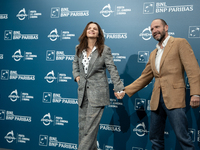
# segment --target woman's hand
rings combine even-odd
[[[75,80],[76,80],[77,83],[80,79],[80,76],[77,76]]]

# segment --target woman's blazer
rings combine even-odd
[[[121,81],[116,67],[114,64],[113,57],[111,53],[111,49],[108,46],[104,45],[104,48],[101,56],[99,56],[97,49],[92,53],[92,55],[91,59],[89,63],[88,71],[87,75],[85,74],[84,69],[82,62],[83,57],[82,52],[79,57],[75,55],[73,63],[73,71],[72,71],[74,79],[78,76],[80,76],[80,80],[78,82],[78,102],[79,106],[81,106],[85,92],[86,92],[88,100],[91,106],[95,107],[109,105],[110,103],[109,89],[108,80],[106,73],[106,69],[109,71],[111,79],[114,85],[114,90],[117,91],[122,91],[124,88],[122,81]],[[77,45],[76,47],[76,52],[77,50]]]

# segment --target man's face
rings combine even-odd
[[[166,39],[166,34],[168,30],[168,26],[166,25],[164,26],[161,21],[162,20],[154,20],[151,24],[151,29],[152,35],[154,39],[160,42],[164,41],[165,37]]]

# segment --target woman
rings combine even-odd
[[[110,104],[109,89],[108,80],[106,74],[106,68],[109,72],[114,86],[114,91],[123,91],[124,87],[121,81],[116,67],[114,64],[113,59],[110,48],[103,44],[105,40],[102,30],[98,24],[94,22],[89,22],[86,26],[83,32],[79,38],[79,44],[76,48],[76,52],[73,63],[73,76],[75,80],[78,84],[78,93],[79,115],[79,145],[78,150],[97,150],[97,136],[99,125],[103,112],[105,106]]]

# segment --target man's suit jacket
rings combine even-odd
[[[140,77],[131,84],[125,87],[125,91],[128,95],[130,97],[135,93],[144,87],[151,82],[151,81],[155,76],[155,81],[153,90],[151,98],[150,105],[151,110],[157,110],[159,102],[160,94],[160,90],[162,90],[162,93],[165,104],[168,109],[181,108],[186,107],[185,100],[185,96],[186,90],[184,74],[185,70],[187,75],[190,86],[190,95],[200,95],[200,71],[198,63],[195,57],[192,49],[188,42],[184,39],[171,37],[170,38],[164,50],[161,60],[160,65],[160,69],[159,74],[155,67],[155,60],[157,52],[156,48],[150,55],[149,60],[147,64]]]
[[[79,106],[81,106],[83,99],[85,90],[86,92],[87,90],[87,96],[91,106],[97,107],[98,106],[102,106],[109,105],[110,103],[109,89],[108,80],[106,73],[106,69],[109,71],[112,82],[113,82],[115,91],[122,91],[124,88],[123,84],[120,79],[116,66],[114,64],[113,59],[110,48],[109,47],[105,45],[101,56],[99,56],[97,49],[92,53],[92,55],[91,59],[89,63],[88,71],[87,75],[85,74],[84,69],[82,62],[83,57],[82,52],[79,57],[75,55],[73,63],[73,76],[75,80],[77,76],[80,76],[80,79],[78,83],[78,102]],[[77,48],[76,46],[76,50],[77,52]]]

